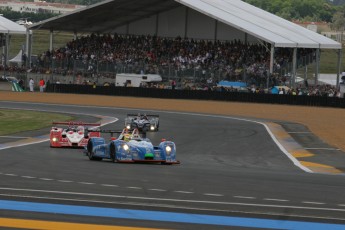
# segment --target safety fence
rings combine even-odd
[[[207,90],[179,90],[165,89],[151,88],[129,87],[117,87],[112,85],[108,86],[65,84],[49,84],[46,88],[46,92],[63,93],[89,94],[94,95],[124,96],[137,97],[159,98],[172,99],[183,99],[206,100],[241,102],[276,104],[311,106],[328,107],[345,108],[345,99],[343,98],[322,96],[308,96],[265,94],[261,94],[242,92],[233,92],[225,91],[223,92]]]

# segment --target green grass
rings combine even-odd
[[[320,73],[336,73],[337,71],[337,64],[338,60],[337,51],[335,50],[321,50],[320,59]],[[343,48],[342,52],[341,67],[341,73],[345,67],[345,52]]]
[[[0,125],[1,129],[0,131],[0,135],[6,135],[25,131],[36,130],[47,127],[51,127],[53,121],[68,121],[73,120],[73,117],[71,116],[61,114],[41,112],[32,111],[18,110],[4,110],[0,109]]]
[[[32,54],[35,55],[41,54],[49,50],[49,46],[50,32],[45,30],[35,30],[34,32],[33,30],[32,43]],[[12,58],[17,55],[19,51],[24,44],[25,47],[26,39],[26,35],[12,35],[9,53],[10,58]],[[73,34],[68,32],[54,32],[54,35],[53,48],[58,48],[63,47],[65,46],[67,42],[71,41],[73,38]]]

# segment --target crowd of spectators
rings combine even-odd
[[[38,55],[37,60],[29,69],[25,67],[6,67],[9,72],[13,71],[20,72],[30,71],[33,73],[48,74],[52,73],[66,75],[88,75],[92,77],[109,74],[109,73],[98,73],[100,65],[129,66],[133,72],[158,73],[167,66],[177,71],[194,70],[199,70],[202,74],[196,85],[177,79],[184,88],[193,89],[219,90],[215,85],[218,80],[239,81],[244,81],[250,86],[254,85],[255,90],[249,87],[249,92],[262,93],[267,85],[267,78],[270,86],[285,84],[286,76],[279,73],[282,68],[292,61],[292,49],[275,48],[274,73],[269,75],[269,65],[270,55],[269,44],[262,43],[250,44],[239,40],[227,41],[214,41],[190,39],[181,37],[169,38],[147,35],[132,35],[106,34],[102,35],[91,34],[86,36],[79,37],[69,42],[64,46]],[[327,91],[330,96],[331,90],[336,91],[333,87],[314,86],[318,89],[307,87],[300,87],[284,93],[298,94],[319,95]],[[315,49],[298,49],[298,57],[314,57]],[[75,62],[83,63],[85,72],[75,74]],[[236,87],[221,90],[237,91]],[[214,72],[220,73],[216,78]],[[95,78],[90,80],[94,82]]]
[[[222,74],[219,78],[236,81],[241,80],[254,82],[259,85],[267,76],[269,65],[270,53],[268,44],[249,44],[238,40],[228,41],[218,41],[198,40],[178,37],[174,38],[169,38],[147,35],[146,36],[109,34],[101,35],[91,34],[91,35],[80,37],[67,43],[65,46],[39,55],[37,65],[39,67],[49,67],[51,62],[64,63],[63,71],[69,71],[73,70],[73,62],[78,61],[84,64],[86,71],[91,73],[99,69],[97,67],[104,64],[111,65],[130,66],[133,72],[157,73],[162,69],[168,66],[176,71],[193,70],[199,70],[205,73],[211,73],[216,71]],[[277,71],[291,61],[292,56],[291,49],[276,48],[274,68]],[[314,49],[298,49],[299,56],[313,55]],[[247,79],[242,79],[245,73]]]

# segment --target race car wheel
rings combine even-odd
[[[95,160],[99,161],[103,159],[98,157],[93,156],[93,150],[92,152],[93,148],[93,144],[91,140],[89,140],[87,146],[87,150],[89,159],[95,161]]]
[[[116,156],[116,149],[115,144],[112,143],[110,147],[110,158],[113,163],[115,163],[117,161]]]

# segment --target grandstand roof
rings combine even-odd
[[[26,34],[26,27],[25,27],[14,22],[4,17],[0,16],[0,33],[9,34]]]
[[[276,47],[341,49],[341,44],[333,40],[286,20],[239,0],[107,0],[100,3],[89,6],[83,9],[74,11],[70,13],[52,18],[32,25],[29,29],[43,29],[63,31],[84,32],[97,32],[102,33],[138,20],[149,17],[153,15],[179,7],[183,5],[219,21],[231,27],[235,28],[269,43]]]

